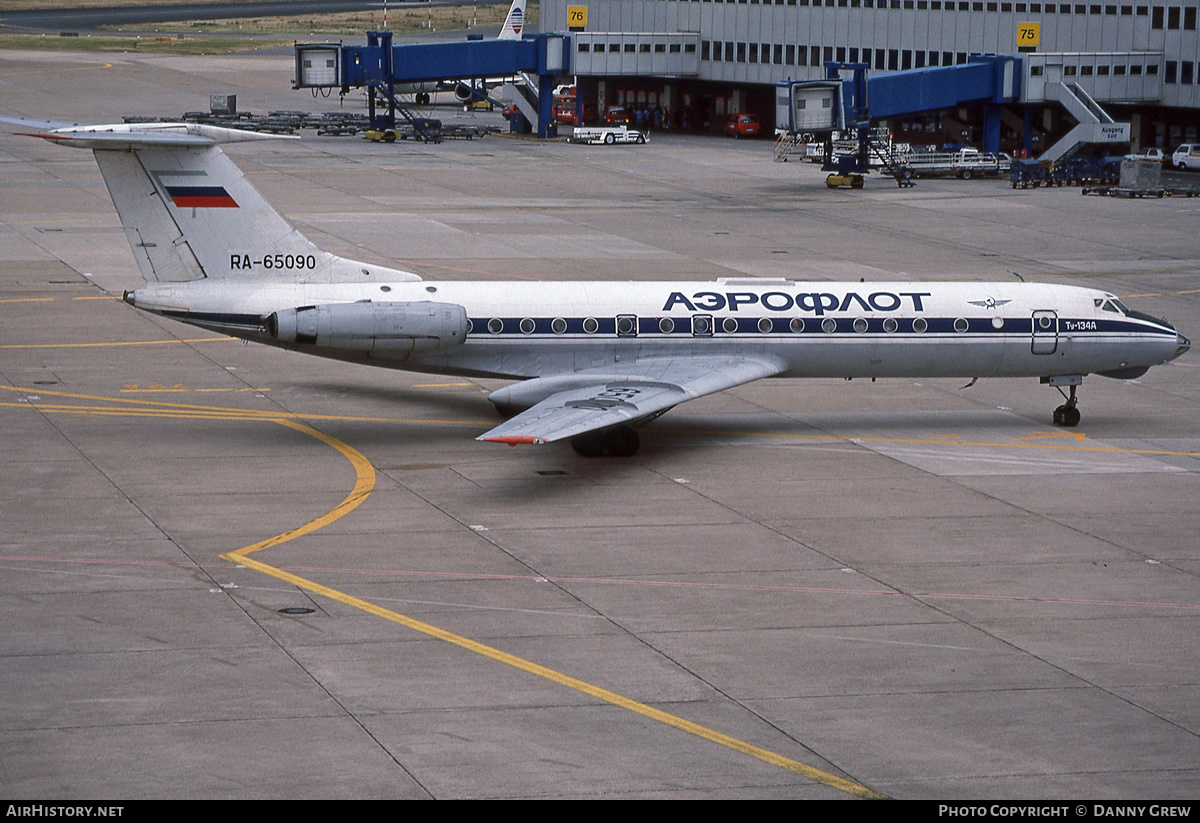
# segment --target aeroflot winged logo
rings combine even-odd
[[[1002,300],[998,300],[990,296],[983,300],[977,300],[967,301],[969,304],[982,307],[989,309],[995,309],[1012,301],[1006,299]]]
[[[183,170],[151,171],[152,176],[177,208],[239,208],[238,204],[222,185],[205,185],[207,174],[203,171]]]

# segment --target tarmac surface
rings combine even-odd
[[[508,448],[472,439],[497,420],[485,394],[502,383],[377,370],[246,345],[136,311],[117,298],[141,280],[91,153],[0,134],[0,432],[0,795],[12,798],[297,797],[1194,798],[1200,794],[1200,366],[1195,351],[1132,382],[1087,378],[1075,431],[1049,425],[1059,394],[1035,381],[764,381],[685,404],[642,429],[642,450],[632,459],[579,459],[566,445]],[[227,152],[303,231],[329,251],[412,270],[429,279],[685,279],[743,275],[835,280],[1024,278],[1104,288],[1200,337],[1200,199],[1126,200],[1080,196],[1077,189],[1013,191],[1005,180],[922,181],[912,190],[872,177],[862,191],[828,191],[815,165],[771,162],[770,142],[656,133],[647,146],[592,147],[493,137],[428,145],[307,135],[300,141],[227,146]],[[292,58],[42,54],[0,53],[0,96],[7,115],[100,122],[205,108],[209,93],[236,93],[243,111],[338,106],[289,90]]]

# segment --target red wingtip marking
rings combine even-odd
[[[544,442],[539,438],[528,436],[504,436],[502,437],[494,437],[484,438],[489,442],[496,442],[505,443],[511,446],[515,446],[519,444],[534,444]]]

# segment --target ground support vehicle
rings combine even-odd
[[[962,149],[950,152],[911,151],[899,157],[900,164],[912,176],[955,176],[965,179],[988,174],[998,174],[1001,170],[1001,161],[997,156],[980,152],[974,149]]]
[[[1049,169],[1036,160],[1028,159],[1013,159],[1010,169],[1010,180],[1013,188],[1036,188],[1048,182],[1049,177]]]
[[[1171,157],[1171,162],[1174,167],[1181,170],[1189,169],[1192,170],[1200,170],[1200,144],[1183,144],[1174,151]]]
[[[1051,166],[1032,159],[1013,159],[1009,173],[1012,188],[1061,187],[1065,185],[1078,185],[1093,188],[1097,186],[1114,186],[1118,184],[1123,162],[1129,162],[1120,157],[1097,157],[1084,155],[1070,157]],[[1148,167],[1157,165],[1141,161],[1133,161]],[[1136,188],[1145,186],[1131,186]]]
[[[864,185],[864,172],[861,168],[857,155],[835,155],[823,166],[823,170],[832,172],[825,178],[827,187],[833,189],[843,187],[861,189]]]
[[[626,143],[645,144],[648,139],[645,133],[633,129],[629,129],[625,124],[617,127],[583,127],[575,128],[569,142],[592,144],[604,144],[608,145]]]
[[[1139,154],[1131,154],[1125,155],[1125,159],[1149,162],[1156,162],[1162,164],[1169,162],[1169,158],[1162,148],[1149,148]]]
[[[1122,176],[1122,165],[1125,160],[1121,157],[1099,157],[1087,155],[1078,155],[1069,157],[1054,166],[1051,177],[1059,185],[1110,185],[1120,183]],[[1143,164],[1141,168],[1154,171],[1160,171],[1162,166],[1155,164]]]
[[[1115,197],[1138,198],[1149,197],[1161,198],[1165,196],[1172,197],[1200,197],[1200,186],[1178,186],[1146,188],[1142,189],[1118,186],[1086,186],[1081,189],[1082,195],[1099,195]]]

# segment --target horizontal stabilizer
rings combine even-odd
[[[47,131],[82,126],[79,123],[67,121],[59,121],[24,117],[0,116],[0,123],[18,126],[25,129],[36,129],[42,131]]]
[[[300,139],[296,136],[270,134],[195,123],[142,123],[83,126],[73,126],[26,134],[73,147],[103,150],[127,150],[139,148],[202,147],[228,143],[245,142],[272,139]]]

